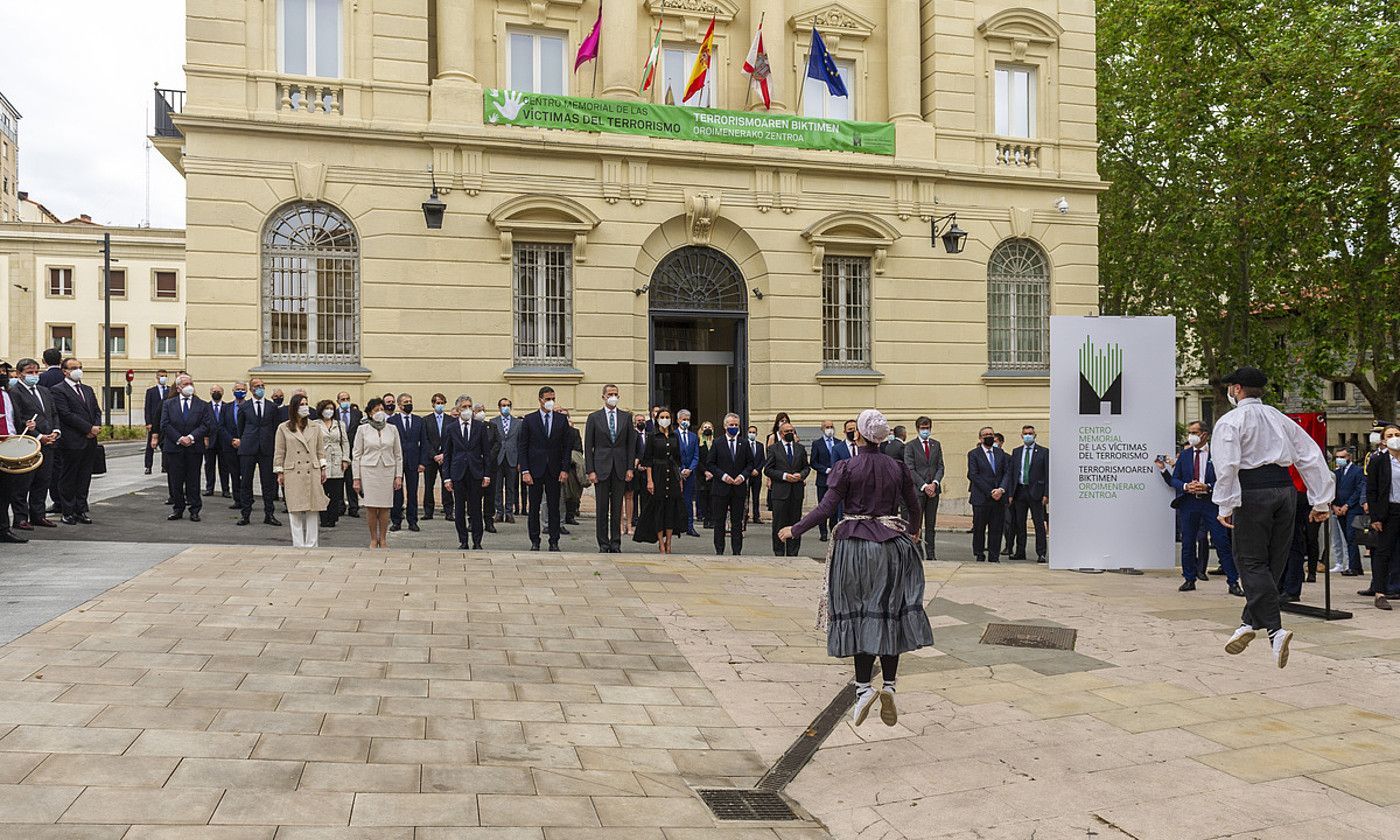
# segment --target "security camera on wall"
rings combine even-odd
[[[1054,205],[1060,214],[1064,215],[1068,213],[1070,208],[1069,203],[1066,198],[1062,196],[1055,201]]]

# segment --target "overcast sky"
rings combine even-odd
[[[154,81],[167,88],[184,89],[184,2],[175,0],[0,0],[0,90],[22,115],[20,123],[19,187],[65,220],[85,212],[102,224],[136,225],[145,219],[145,139],[150,127]],[[150,152],[150,223],[156,227],[183,227],[185,181],[153,148]]]

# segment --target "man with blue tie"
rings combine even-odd
[[[236,468],[230,466],[231,462],[236,464],[236,455],[232,452],[231,437],[223,438],[224,427],[223,418],[229,411],[229,405],[223,401],[224,393],[223,385],[213,385],[210,390],[210,426],[204,466],[205,486],[204,497],[213,497],[216,483],[216,473],[223,498],[232,498],[231,488],[237,484]]]
[[[1232,536],[1226,526],[1218,520],[1219,511],[1212,495],[1217,478],[1209,447],[1210,430],[1202,421],[1194,421],[1188,425],[1187,447],[1182,450],[1173,469],[1171,482],[1178,494],[1173,504],[1180,512],[1182,571],[1184,581],[1178,591],[1194,591],[1198,580],[1208,564],[1208,557],[1198,556],[1198,534],[1203,530],[1208,531],[1226,576],[1230,594],[1244,598],[1233,556]]]
[[[425,418],[426,445],[423,490],[423,520],[433,520],[435,505],[435,489],[440,479],[445,484],[448,479],[444,465],[446,460],[445,449],[445,433],[454,420],[447,412],[447,397],[441,393],[435,393],[432,398],[433,413]],[[454,517],[453,493],[444,486],[441,497],[444,519],[451,521]]]
[[[767,449],[763,471],[772,484],[770,493],[773,549],[775,556],[796,557],[800,550],[800,536],[786,541],[779,538],[780,531],[801,521],[805,494],[805,480],[811,471],[806,450],[796,439],[795,429],[789,420],[783,420],[778,429],[778,440]]]
[[[456,417],[447,417],[443,435],[442,472],[445,477],[444,501],[452,497],[455,507],[454,518],[461,551],[469,549],[481,551],[483,530],[483,494],[490,492],[491,474],[488,462],[490,447],[488,427],[485,422],[475,419],[472,398],[467,395],[458,396]]]
[[[832,468],[836,464],[838,444],[835,440],[834,422],[828,419],[821,422],[821,436],[813,443],[810,459],[812,468],[816,475],[816,498],[819,505],[826,492],[828,477]],[[829,539],[829,530],[835,526],[832,518],[819,523],[820,541],[826,543]]]
[[[520,510],[519,499],[520,478],[518,466],[518,443],[520,424],[512,415],[513,401],[504,397],[498,400],[498,414],[490,420],[497,446],[497,456],[494,464],[496,483],[495,499],[496,521],[514,524],[516,513]]]
[[[1336,466],[1335,472],[1336,494],[1333,504],[1332,545],[1334,554],[1332,571],[1348,576],[1356,576],[1362,573],[1360,554],[1353,525],[1357,517],[1361,514],[1366,492],[1366,478],[1363,469],[1353,462],[1349,448],[1340,446],[1334,451]]]
[[[696,485],[699,478],[696,473],[699,463],[699,438],[691,429],[691,412],[687,409],[681,409],[677,415],[679,426],[677,436],[680,449],[682,486],[687,516],[687,536],[696,537],[701,535],[694,529]]]
[[[167,519],[173,521],[182,519],[188,506],[191,522],[199,522],[202,503],[200,492],[200,475],[206,449],[206,440],[211,434],[210,412],[208,403],[196,396],[192,379],[187,373],[176,377],[176,394],[164,403],[157,431],[173,512]]]
[[[970,487],[970,503],[973,509],[973,552],[978,562],[999,562],[1006,508],[1014,478],[1009,469],[1008,455],[996,445],[995,431],[990,427],[983,427],[979,432],[980,443],[967,455],[967,471]]]
[[[538,392],[539,410],[521,419],[517,445],[517,455],[522,480],[528,489],[528,530],[532,551],[539,551],[541,539],[541,516],[540,507],[542,500],[548,502],[549,551],[560,552],[561,515],[560,500],[561,486],[568,478],[570,437],[567,422],[554,414],[556,402],[554,388],[545,385]]]
[[[745,513],[744,506],[749,494],[748,487],[755,469],[751,460],[753,451],[749,442],[740,439],[740,419],[737,414],[729,413],[724,418],[724,437],[712,445],[705,469],[711,481],[711,512],[714,522],[714,540],[716,555],[721,556],[725,553],[726,522],[733,555],[738,557],[742,550]]]
[[[1010,510],[1013,516],[1014,549],[1011,553],[1011,559],[1026,560],[1027,525],[1026,520],[1028,513],[1034,526],[1037,563],[1047,563],[1047,530],[1046,511],[1048,504],[1048,449],[1037,444],[1035,426],[1025,424],[1022,437],[1023,444],[1013,451],[1010,462],[1013,469],[1014,479]]]
[[[228,507],[235,509],[241,509],[241,461],[238,450],[233,441],[238,435],[239,416],[245,410],[248,387],[246,382],[234,382],[232,392],[234,399],[221,410],[217,425],[219,426],[219,443],[226,455],[231,478],[231,488],[233,503]]]
[[[426,471],[425,463],[428,447],[424,420],[413,415],[413,397],[407,393],[399,394],[396,404],[399,412],[388,420],[398,428],[403,461],[404,477],[401,489],[395,491],[390,515],[391,523],[389,531],[399,531],[405,518],[406,506],[409,531],[420,532],[418,522],[419,510],[418,495],[420,475]]]
[[[596,523],[596,539],[601,553],[621,553],[621,532],[624,496],[629,484],[633,480],[639,432],[632,424],[632,415],[619,408],[620,392],[617,385],[607,384],[602,391],[603,407],[589,415],[585,422],[584,457],[587,480],[595,487]]]
[[[146,444],[144,458],[145,474],[152,474],[155,446],[153,442],[153,435],[159,434],[159,425],[164,402],[169,395],[168,373],[164,368],[156,371],[156,384],[148,388],[145,394],[144,413],[146,436]]]
[[[249,383],[252,389],[252,399],[245,402],[237,417],[237,434],[233,443],[239,454],[240,492],[241,519],[236,524],[242,526],[249,525],[253,503],[253,479],[255,470],[258,475],[265,514],[263,523],[275,526],[283,524],[274,515],[274,504],[277,494],[277,484],[273,470],[276,430],[281,421],[279,408],[267,398],[264,380],[253,378]]]

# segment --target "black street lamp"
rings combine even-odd
[[[932,244],[936,248],[940,239],[946,253],[957,254],[962,252],[968,233],[958,226],[956,220],[956,213],[952,213],[936,218],[931,221],[931,234]],[[939,223],[948,222],[941,229]]]
[[[422,203],[421,207],[425,218],[426,227],[431,230],[437,230],[442,228],[446,209],[446,205],[439,197],[435,182],[435,176],[433,176],[432,192],[429,199]],[[433,170],[429,166],[430,176]]]

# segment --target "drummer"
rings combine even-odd
[[[21,482],[19,476],[0,470],[0,509],[4,509],[0,516],[0,543],[22,544],[29,541],[10,529],[10,510],[19,493]],[[0,443],[11,437],[18,436],[34,428],[34,424],[32,420],[26,422],[17,416],[16,405],[5,388],[0,387]]]

